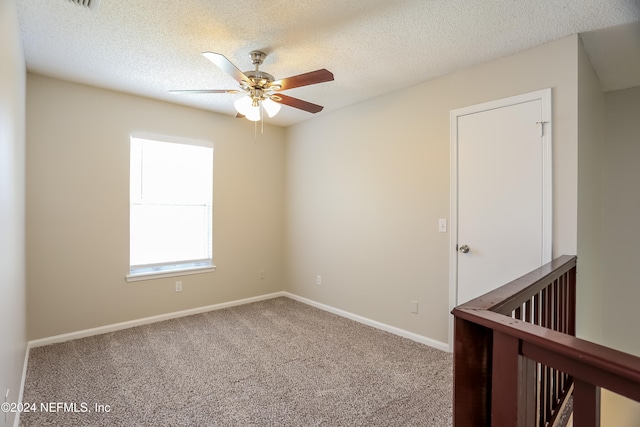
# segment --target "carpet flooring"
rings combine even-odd
[[[35,411],[21,413],[21,426],[439,426],[452,426],[452,358],[450,354],[358,323],[283,297],[32,349],[29,357],[23,403],[35,405]]]

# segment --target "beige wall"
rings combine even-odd
[[[577,247],[578,261],[577,324],[577,333],[579,337],[599,342],[602,335],[602,261],[603,257],[602,246],[602,159],[604,139],[604,95],[589,59],[581,42],[578,42],[578,182]]]
[[[637,331],[640,320],[640,312],[637,305],[640,300],[640,281],[638,277],[637,244],[640,240],[640,199],[638,191],[640,180],[640,169],[637,164],[640,157],[640,87],[605,94],[605,126],[606,144],[603,151],[604,166],[603,193],[603,252],[604,256],[602,305],[603,333],[602,344],[640,357],[640,342]],[[602,426],[633,427],[640,425],[640,404],[603,391],[602,417],[609,421]]]
[[[442,342],[448,342],[449,284],[448,280],[449,234],[438,233],[438,218],[449,218],[449,112],[453,109],[549,87],[553,89],[554,229],[553,255],[575,254],[577,250],[577,36],[572,36],[521,53],[468,69],[303,122],[287,129],[286,260],[287,289],[293,293]],[[411,299],[419,302],[419,315],[409,313]],[[315,285],[316,274],[322,274],[322,286]]]
[[[19,31],[17,13],[14,0],[0,1],[0,397],[0,401],[4,402],[5,393],[9,390],[8,402],[18,402],[21,375],[26,349],[25,274],[24,202],[25,194],[24,161],[25,140],[24,136],[25,108],[25,65]],[[7,426],[13,423],[14,414],[7,414]],[[4,420],[5,414],[0,413],[0,425]]]
[[[283,287],[283,247],[284,132],[281,128],[265,125],[264,133],[254,141],[254,127],[252,123],[195,109],[30,74],[27,78],[27,236],[28,338],[34,339],[280,291]],[[136,131],[213,141],[214,145],[214,259],[218,271],[211,273],[127,283],[129,237],[128,232],[129,134]],[[173,292],[176,279],[183,282],[182,293]],[[267,273],[264,281],[259,278],[261,268]]]
[[[606,143],[604,153],[604,224],[603,233],[605,261],[604,265],[603,320],[605,344],[640,356],[640,340],[629,337],[637,337],[637,330],[640,323],[640,311],[637,306],[640,299],[640,280],[638,275],[636,246],[640,240],[640,199],[638,188],[640,181],[640,168],[638,164],[640,157],[640,87],[605,94]]]

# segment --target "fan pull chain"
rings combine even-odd
[[[264,115],[266,114],[266,110],[264,110],[264,108],[260,103],[259,105],[260,110],[261,108],[260,115],[261,131],[261,135],[265,134],[264,133]],[[254,121],[254,143],[257,143],[257,121]]]

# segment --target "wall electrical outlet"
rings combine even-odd
[[[410,304],[410,312],[414,314],[418,314],[418,302],[416,301],[411,301]]]
[[[322,280],[321,275],[317,275],[316,280],[316,285],[322,285]]]
[[[182,290],[182,281],[176,281],[175,284],[175,292],[181,292]]]

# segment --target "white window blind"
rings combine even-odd
[[[212,266],[212,211],[213,189],[213,146],[146,138],[131,136],[130,159],[130,275],[141,275],[188,270]]]

